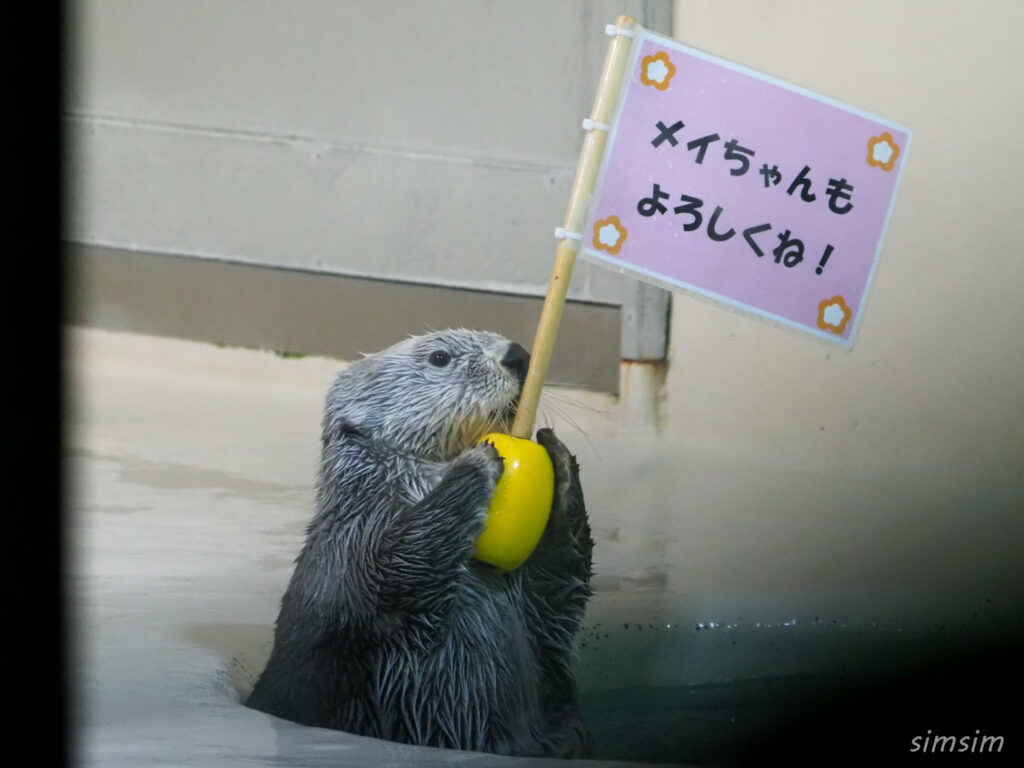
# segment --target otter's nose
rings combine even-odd
[[[521,386],[525,380],[529,364],[530,356],[524,347],[517,343],[511,342],[500,363],[515,374]]]

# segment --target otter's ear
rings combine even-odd
[[[356,425],[346,419],[341,419],[331,424],[326,426],[322,434],[322,446],[326,447],[329,443],[336,442],[346,435],[359,435],[361,434]]]

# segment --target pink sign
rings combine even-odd
[[[583,241],[583,253],[669,287],[679,287],[849,346],[858,327],[907,154],[910,130],[798,87],[711,56],[645,30],[639,31],[632,50],[631,76],[620,95]]]

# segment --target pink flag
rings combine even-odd
[[[631,75],[620,96],[583,240],[583,255],[626,269],[640,277],[693,292],[849,346],[858,326],[906,159],[911,133],[907,128],[640,29],[632,51]]]

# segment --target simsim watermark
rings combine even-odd
[[[967,735],[959,737],[953,736],[933,735],[930,728],[925,736],[916,736],[911,739],[910,752],[936,753],[947,752],[973,753],[996,752],[1001,752],[1005,739],[1001,736],[980,736],[980,730],[976,730],[973,736]]]

